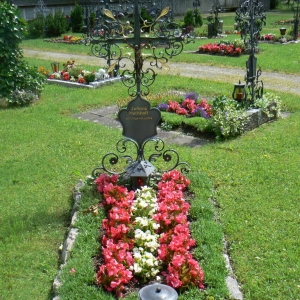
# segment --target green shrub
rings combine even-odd
[[[280,2],[279,0],[271,0],[270,3],[270,9],[274,9],[277,8]]]
[[[91,73],[86,73],[84,76],[85,81],[88,83],[95,81],[95,73],[89,72]]]
[[[263,112],[269,117],[273,117],[277,118],[280,116],[281,108],[281,101],[279,96],[274,95],[270,93],[267,93],[263,95],[262,98],[255,99],[254,103],[254,107],[256,108],[260,108],[262,112]]]
[[[89,19],[90,23],[90,28],[94,28],[96,24],[96,13],[94,12],[93,11],[90,15]]]
[[[34,19],[28,20],[27,25],[27,38],[34,39],[40,38],[44,36],[45,18],[43,15],[41,15]]]
[[[199,9],[193,9],[195,10],[188,9],[190,10],[187,10],[184,16],[184,27],[192,26],[195,27],[195,26],[200,27],[203,25],[203,21],[201,13]]]
[[[71,24],[72,32],[75,33],[80,33],[82,28],[84,24],[83,9],[83,7],[77,4],[75,4],[75,6],[73,10],[71,12]]]
[[[203,21],[201,13],[199,9],[197,7],[194,11],[194,14],[195,26],[200,27],[203,25]]]
[[[194,14],[193,10],[189,9],[190,10],[187,10],[184,16],[184,26],[186,27],[191,26],[195,26]]]
[[[82,72],[82,68],[78,67],[72,67],[69,71],[69,75],[72,76],[76,78],[78,78],[78,77],[81,73]]]
[[[37,96],[41,91],[43,87],[44,79],[43,75],[38,73],[35,69],[31,68],[23,59],[22,52],[19,45],[24,37],[26,22],[21,17],[18,8],[5,2],[0,2],[0,51],[1,55],[0,66],[0,98],[2,97],[7,99],[8,104],[13,105],[22,105],[32,101],[35,97],[32,96],[32,92]]]
[[[36,18],[28,21],[27,32],[28,32],[27,37],[30,38],[40,38],[45,36],[48,37],[57,37],[64,33],[66,33],[69,29],[69,23],[67,18],[66,18],[62,12],[56,12],[54,15],[50,14],[45,17],[42,15],[40,15]]]
[[[45,18],[45,36],[50,37],[57,37],[61,35],[62,34],[67,32],[69,26],[68,21],[62,12],[56,12],[54,15],[50,14]]]

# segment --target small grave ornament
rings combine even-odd
[[[283,27],[281,28],[280,29],[280,33],[283,37],[286,33],[286,29],[287,28]]]
[[[158,283],[155,283],[144,287],[139,291],[138,298],[140,300],[176,300],[178,299],[178,295],[176,291],[172,287]]]
[[[52,71],[56,73],[59,72],[59,62],[52,62],[51,65]]]
[[[131,178],[133,191],[141,187],[148,184],[150,175],[155,171],[155,167],[148,161],[135,161],[130,164],[126,169],[126,177]]]
[[[232,96],[233,99],[237,101],[243,101],[246,97],[245,84],[240,81],[239,82],[239,83],[234,84],[234,88]]]

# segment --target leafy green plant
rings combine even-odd
[[[194,11],[194,14],[195,26],[200,27],[204,24],[203,23],[202,15],[199,9],[197,7]]]
[[[224,96],[219,96],[214,101],[214,110],[212,118],[212,123],[213,122],[212,126],[217,138],[228,138],[240,135],[243,131],[247,117],[247,114],[243,108],[239,108],[233,101],[232,99],[228,99]]]
[[[273,117],[278,118],[280,114],[281,108],[281,102],[280,97],[271,93],[265,93],[262,98],[255,99],[254,103],[254,107],[256,108],[260,108],[264,114],[265,113],[268,117]]]
[[[161,129],[165,131],[171,131],[173,127],[170,123],[164,122],[162,122],[161,125]]]
[[[95,81],[95,73],[91,72],[89,72],[85,74],[84,77],[85,81],[88,83]]]
[[[15,90],[12,94],[10,98],[8,100],[8,104],[11,105],[18,105],[22,106],[30,103],[37,99],[37,95],[34,93],[30,91],[20,90]]]
[[[172,125],[172,128],[175,128],[180,126],[185,118],[186,118],[186,116],[178,115],[174,113],[165,112],[161,112],[161,116],[163,121],[164,122]]]
[[[184,26],[186,27],[191,26],[195,26],[195,23],[194,14],[193,10],[189,9],[190,10],[187,10],[184,16]]]
[[[73,67],[69,69],[69,75],[74,77],[77,78],[78,78],[78,77],[81,73],[82,72],[82,68],[78,67]]]
[[[39,15],[35,18],[27,21],[27,31],[26,38],[35,39],[40,38],[44,36],[45,24],[45,18],[43,15]]]
[[[200,117],[195,117],[191,118],[185,118],[187,119],[183,120],[183,124],[184,124],[193,128],[197,131],[201,133],[208,132],[212,132],[212,118],[208,119]]]

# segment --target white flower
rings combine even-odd
[[[134,263],[134,272],[137,273],[141,273],[142,272],[142,268],[136,263]]]

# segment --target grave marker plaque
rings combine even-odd
[[[146,140],[157,135],[157,126],[160,120],[161,116],[160,111],[156,108],[151,108],[150,104],[147,100],[143,99],[138,95],[137,97],[130,101],[126,109],[121,109],[118,114],[119,119],[123,128],[123,136],[130,138],[134,140],[138,143],[140,147]]]

